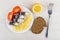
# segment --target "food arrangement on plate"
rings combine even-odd
[[[13,26],[9,28],[14,28],[11,30],[15,30],[13,31],[20,33],[27,31],[29,28],[30,30],[30,25],[31,25],[33,20],[32,19],[33,17],[30,11],[26,12],[25,11],[27,11],[26,9],[24,12],[24,8],[22,6],[22,8],[19,6],[15,6],[12,11],[13,12],[9,12],[7,17],[8,23],[8,25]],[[23,8],[23,11],[22,9]]]
[[[44,27],[46,27],[47,26],[46,20],[43,17],[40,16],[34,19],[34,16],[33,16],[34,14],[33,13],[35,13],[36,15],[42,11],[42,7],[41,4],[38,3],[33,4],[33,6],[32,6],[32,12],[28,9],[22,6],[16,6],[12,9],[13,10],[8,13],[8,15],[7,15],[7,20],[8,22],[6,22],[7,23],[8,27],[12,31],[16,32],[16,33],[23,33],[27,31],[30,30],[32,33],[34,33],[34,34],[40,34],[43,31]],[[32,13],[33,12],[33,13]]]

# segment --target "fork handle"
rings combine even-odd
[[[47,26],[46,35],[46,39],[48,36],[48,28]]]
[[[45,34],[46,38],[48,38],[48,34],[49,26],[50,16],[52,15],[49,15],[48,26],[47,24],[46,35]]]

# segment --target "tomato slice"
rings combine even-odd
[[[21,8],[19,6],[15,6],[13,9],[14,14],[20,13],[21,12]]]
[[[9,12],[7,18],[10,22],[12,21],[13,17],[13,12]]]

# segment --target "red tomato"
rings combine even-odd
[[[7,17],[9,21],[12,21],[13,16],[13,12],[9,12]]]
[[[15,6],[13,9],[14,14],[18,14],[17,13],[21,12],[21,8],[19,6]]]

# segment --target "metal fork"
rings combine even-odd
[[[46,39],[48,37],[48,33],[49,27],[49,22],[52,12],[53,6],[54,4],[53,3],[49,3],[48,10],[49,17],[47,26],[46,35]]]

